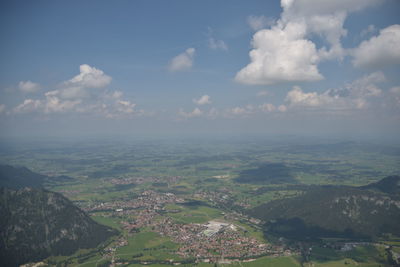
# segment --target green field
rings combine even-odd
[[[128,245],[117,249],[116,253],[115,255],[120,258],[129,260],[134,258],[141,260],[153,260],[157,259],[162,260],[166,260],[170,259],[179,260],[180,258],[172,253],[177,249],[178,245],[174,243],[167,237],[162,237],[156,233],[152,232],[142,232],[128,238]]]
[[[300,140],[290,143],[283,141],[225,140],[205,142],[188,142],[158,141],[109,142],[40,144],[38,147],[21,145],[6,153],[0,151],[0,162],[12,165],[23,165],[36,172],[53,176],[64,175],[72,177],[70,182],[56,182],[46,185],[47,189],[62,193],[80,207],[90,207],[99,203],[126,202],[138,198],[146,189],[161,193],[170,193],[187,200],[200,201],[197,205],[165,204],[154,220],[167,217],[179,224],[205,224],[211,220],[226,220],[223,216],[234,212],[243,213],[261,204],[275,200],[294,197],[303,193],[307,185],[340,185],[357,186],[375,182],[386,176],[400,174],[400,147],[356,142],[338,142],[332,141],[325,144],[317,144]],[[134,215],[115,214],[111,211],[90,212],[91,217],[97,222],[119,230],[120,236],[127,237],[128,245],[116,249],[115,256],[122,260],[183,260],[175,254],[180,245],[172,242],[171,238],[162,236],[145,228],[135,233],[129,233],[123,229],[121,222],[135,219]],[[304,266],[378,266],[387,260],[386,251],[381,247],[358,247],[347,253],[323,248],[315,247],[310,259]],[[274,164],[280,168],[274,170],[277,176],[283,173],[289,176],[294,182],[290,184],[286,183],[239,183],[236,179],[247,173],[252,173],[255,180],[265,175],[256,171],[263,167]],[[299,256],[294,257],[263,257],[250,262],[234,262],[229,265],[221,263],[217,266],[300,266]],[[245,229],[245,235],[253,237],[262,242],[267,242],[261,227],[239,217],[230,218],[229,222]],[[70,258],[70,266],[95,266],[106,260],[100,253],[95,253],[78,264],[77,254],[67,257],[51,257],[54,262],[64,262]],[[400,244],[396,237],[389,237],[378,241],[394,246],[393,251],[400,251]],[[136,183],[119,184],[115,181],[139,177],[143,179]],[[214,264],[201,263],[195,266],[214,266]],[[136,263],[128,266],[141,266]],[[169,266],[154,264],[150,266]],[[115,246],[113,241],[108,247]],[[274,177],[274,173],[267,175]]]

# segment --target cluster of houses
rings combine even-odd
[[[265,255],[280,256],[292,253],[285,250],[283,246],[278,246],[265,243],[251,236],[244,227],[231,223],[227,220],[212,220],[204,224],[192,223],[179,223],[168,215],[169,210],[164,209],[166,204],[180,204],[185,203],[185,199],[179,197],[172,193],[162,193],[149,190],[144,192],[136,198],[125,201],[115,201],[103,203],[99,203],[86,208],[87,212],[96,212],[103,211],[110,216],[117,216],[124,219],[121,222],[123,228],[130,234],[134,234],[145,227],[164,236],[171,238],[171,240],[180,245],[176,252],[183,258],[194,258],[199,261],[215,262],[219,261],[223,258],[231,260],[243,260],[255,258]],[[240,218],[239,212],[232,214],[224,214],[226,218]],[[120,239],[119,246],[127,245],[126,240]]]
[[[137,184],[139,185],[145,183],[159,183],[174,184],[179,181],[182,177],[180,176],[157,177],[138,177],[134,176],[136,177],[130,177],[114,178],[110,180],[111,184],[116,185],[122,185]]]
[[[106,211],[111,212],[113,211],[118,212],[122,212],[122,214],[133,214],[137,212],[132,210],[140,209],[161,210],[166,204],[175,203],[184,203],[185,200],[171,193],[159,193],[151,190],[147,190],[142,193],[139,197],[127,200],[123,200],[107,202],[103,202],[90,205],[82,208],[87,212],[93,212]]]

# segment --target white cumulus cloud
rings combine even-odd
[[[354,58],[353,62],[354,66],[358,67],[373,68],[377,68],[384,67],[389,65],[400,64],[400,25],[396,24],[397,25],[392,25],[380,31],[379,35],[373,37],[368,40],[363,41],[357,48],[353,50],[353,54]]]
[[[340,39],[348,33],[343,26],[349,13],[383,1],[384,0],[355,0],[351,1],[343,0],[332,1],[328,0],[281,0],[283,11],[279,20],[269,29],[263,29],[255,33],[252,40],[252,49],[250,53],[250,63],[236,74],[236,81],[247,84],[271,84],[284,82],[307,81],[315,81],[323,79],[318,69],[318,64],[323,60],[342,59],[346,54]],[[310,40],[310,36],[319,36],[322,40],[320,47]]]
[[[65,83],[68,86],[77,86],[87,88],[101,88],[106,86],[111,82],[112,78],[104,73],[103,71],[94,67],[92,67],[86,64],[82,64],[79,68],[80,69],[80,73]]]
[[[119,91],[114,91],[110,92],[106,92],[98,96],[94,103],[93,102],[89,105],[80,106],[77,110],[79,112],[86,113],[90,113],[103,116],[107,118],[115,118],[130,117],[128,116],[143,114],[143,111],[137,111],[135,108],[137,104],[132,102],[129,100],[123,98],[123,92]]]
[[[105,87],[110,84],[112,78],[104,73],[102,70],[90,66],[86,64],[82,64],[79,68],[80,69],[80,73],[69,80],[61,83],[61,88],[56,90],[52,91],[51,95],[58,95],[58,97],[66,99],[75,99],[88,97],[89,93],[87,89],[94,88],[101,88]]]
[[[246,108],[240,107],[235,107],[231,109],[230,112],[235,115],[240,115],[247,114],[249,113]]]
[[[276,108],[273,104],[269,103],[265,103],[261,105],[260,106],[259,108],[264,112],[271,112],[276,110]]]
[[[97,116],[102,116],[108,118],[116,118],[129,116],[133,115],[144,114],[143,110],[135,111],[136,103],[124,98],[122,91],[107,91],[103,89],[98,90],[110,84],[112,78],[104,73],[103,71],[85,64],[80,66],[80,73],[69,80],[62,82],[59,89],[45,92],[40,99],[25,99],[23,102],[12,109],[12,113],[24,113],[36,111],[46,114],[61,113],[72,113],[89,114]],[[89,89],[98,89],[94,91]]]
[[[298,86],[294,86],[292,90],[288,92],[285,100],[290,108],[296,108],[322,110],[320,109],[329,110],[346,110],[367,108],[369,104],[369,99],[378,97],[382,94],[382,90],[376,85],[385,81],[385,76],[380,72],[376,72],[366,75],[348,84],[342,88],[336,89],[330,89],[321,93],[315,92],[305,92]]]
[[[238,106],[231,108],[227,109],[225,112],[225,117],[246,117],[250,115],[255,113],[257,111],[255,107],[252,105],[250,104],[242,107]]]
[[[211,104],[211,100],[209,95],[204,95],[202,96],[198,99],[193,99],[193,102],[198,105],[202,105]]]
[[[293,106],[312,107],[318,107],[329,104],[335,100],[335,97],[333,97],[326,93],[320,94],[316,92],[312,92],[308,93],[304,92],[303,91],[299,86],[294,86],[292,90],[288,92],[288,93],[285,100],[291,105]]]
[[[350,95],[354,97],[372,97],[381,95],[382,91],[377,85],[378,84],[386,81],[386,79],[383,73],[379,71],[378,71],[364,76],[360,78],[345,86],[345,89],[348,90]]]
[[[33,82],[29,80],[27,81],[20,81],[18,84],[18,89],[23,92],[26,93],[34,93],[40,90],[41,88],[39,84]]]
[[[21,104],[16,106],[13,110],[13,112],[18,113],[24,113],[28,112],[39,111],[42,107],[42,102],[39,100],[29,99],[25,99]]]
[[[283,28],[275,27],[271,29],[258,31],[254,36],[252,42],[253,49],[250,53],[251,63],[238,72],[235,79],[241,83],[252,84],[272,84],[287,81],[313,81],[323,79],[317,68],[318,56],[315,44],[302,38],[305,33],[305,29],[304,25],[296,23],[290,23]]]
[[[75,100],[65,100],[61,99],[53,94],[45,94],[46,98],[45,102],[44,103],[44,112],[47,113],[51,113],[66,112],[71,111],[78,105],[83,101],[79,99]]]
[[[328,48],[324,46],[319,49],[319,55],[321,60],[325,60],[337,58],[341,59],[346,54],[341,44],[341,38],[347,34],[347,30],[344,27],[344,23],[349,13],[361,10],[367,7],[381,3],[385,0],[354,0],[350,1],[346,0],[338,0],[334,1],[326,0],[282,0],[281,5],[284,10],[281,17],[281,22],[286,23],[295,21],[305,23],[307,28],[307,35],[316,34],[323,38],[323,40],[328,44]]]
[[[6,108],[5,104],[0,104],[0,114],[4,112]]]
[[[173,72],[187,70],[191,68],[193,64],[195,52],[195,48],[188,48],[187,50],[173,58],[170,63],[168,67],[169,70]]]
[[[190,112],[186,112],[182,109],[180,109],[178,113],[179,115],[185,118],[188,118],[199,117],[203,115],[203,111],[196,107],[196,108],[192,109],[194,110]]]
[[[130,114],[134,112],[134,107],[135,109],[136,104],[126,100],[119,100],[117,103],[117,111],[120,111],[118,112],[123,113]]]
[[[263,104],[259,106],[259,108],[262,112],[267,113],[275,112],[277,111],[282,112],[286,112],[287,109],[285,105],[282,105],[276,106],[270,103],[263,103]]]

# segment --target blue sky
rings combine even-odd
[[[105,134],[190,134],[195,133],[284,134],[397,136],[400,132],[400,2],[395,0],[371,0],[337,1],[303,0],[261,1],[160,1],[147,0],[143,1],[0,1],[0,31],[2,42],[0,48],[0,118],[1,136]]]

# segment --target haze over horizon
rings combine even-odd
[[[0,138],[15,136],[39,136],[134,135],[208,135],[241,134],[342,136],[388,138],[397,139],[400,134],[400,2],[395,0],[318,1],[312,0],[252,1],[152,1],[17,1],[0,2],[0,33],[2,37],[0,75]]]

